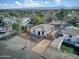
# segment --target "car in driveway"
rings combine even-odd
[[[1,34],[6,32],[6,28],[0,27],[0,34]]]

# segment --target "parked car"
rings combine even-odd
[[[5,33],[6,32],[6,28],[2,28],[1,26],[0,30],[0,34]]]

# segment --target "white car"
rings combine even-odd
[[[6,32],[6,28],[2,28],[1,26],[0,31],[0,33],[5,33]]]

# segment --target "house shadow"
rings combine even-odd
[[[43,37],[37,36],[27,31],[26,30],[26,35],[30,38],[27,38],[31,40],[30,41],[37,43],[43,40],[45,38]]]
[[[79,47],[75,47],[74,50],[76,51],[74,53],[79,56]]]

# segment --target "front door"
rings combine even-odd
[[[38,31],[38,36],[40,36],[40,31]]]

